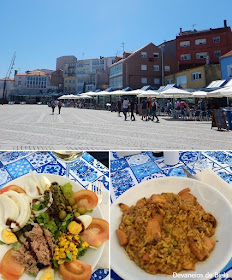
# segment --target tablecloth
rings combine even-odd
[[[182,167],[184,166],[190,173],[195,174],[197,171],[195,167],[200,153],[196,151],[185,151],[180,153],[180,159],[178,164],[174,166],[166,166],[163,157],[154,157],[152,152],[141,152],[140,154],[128,156],[121,158],[117,156],[117,152],[112,152],[110,155],[111,183],[110,188],[111,202],[113,202],[122,194],[127,190],[141,182],[156,178],[168,176],[174,176],[185,177]],[[212,170],[225,181],[230,184],[232,189],[232,152],[228,151],[201,151],[202,159],[206,160]],[[221,275],[225,272],[228,277],[223,279],[232,279],[232,258],[225,268],[221,271]],[[111,280],[120,280],[122,279],[113,271],[111,271]]]
[[[50,152],[21,151],[17,152],[15,151],[13,152],[0,152],[0,188],[12,180],[22,176],[26,174],[31,170],[36,173],[47,173],[65,176],[66,165],[62,160],[56,159],[54,155]],[[96,181],[101,181],[104,185],[104,191],[109,191],[109,170],[102,164],[94,158],[89,154],[85,152],[81,157],[71,163],[70,170],[69,179],[73,180],[81,185],[86,189],[90,183]],[[92,273],[91,280],[98,280],[102,279],[107,280],[109,279],[109,269],[98,269]]]

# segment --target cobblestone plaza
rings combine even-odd
[[[87,150],[128,150],[133,149],[142,150],[187,149],[225,149],[223,150],[231,149],[231,131],[219,131],[215,128],[211,129],[211,122],[207,121],[189,121],[173,120],[166,116],[160,116],[160,123],[141,121],[138,115],[135,122],[125,121],[123,117],[119,118],[115,112],[70,108],[62,108],[60,116],[56,107],[55,115],[52,115],[51,110],[48,106],[42,105],[4,105],[0,107],[0,146],[1,150],[11,149],[16,150],[36,150],[71,149],[76,150],[80,149]]]

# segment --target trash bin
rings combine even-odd
[[[228,122],[228,126],[229,130],[232,130],[232,108],[230,107],[225,107],[227,108],[223,108],[224,113],[225,111],[227,122]]]

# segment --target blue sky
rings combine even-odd
[[[13,54],[16,50],[15,69],[23,71],[39,68],[55,69],[56,58],[63,55],[74,55],[81,60],[84,52],[84,58],[91,58],[103,56],[115,56],[117,52],[122,53],[121,43],[125,42],[125,50],[133,51],[150,42],[158,45],[164,41],[174,39],[181,26],[185,30],[192,29],[194,23],[197,30],[212,28],[223,27],[223,19],[227,19],[228,25],[232,27],[232,19],[231,15],[232,5],[232,0],[198,0],[192,1],[186,0],[65,0],[0,0],[0,24],[1,28],[0,53],[0,78],[5,76]]]

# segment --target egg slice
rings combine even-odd
[[[83,231],[90,225],[92,221],[92,217],[88,215],[82,215],[78,217],[75,219],[81,222],[83,226],[83,230],[81,231]]]
[[[50,268],[47,268],[40,270],[36,277],[36,280],[52,280],[56,279],[54,277],[54,271],[53,269],[49,267]]]

